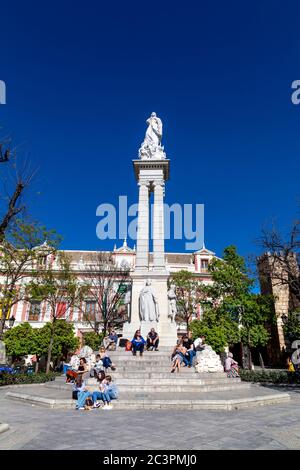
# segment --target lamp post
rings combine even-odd
[[[16,320],[14,316],[12,315],[10,318],[5,320],[5,323],[8,321],[9,326],[5,326],[7,325],[5,324],[4,324],[2,333],[0,335],[0,341],[3,341],[4,333],[4,331],[10,329],[14,326],[15,320]]]

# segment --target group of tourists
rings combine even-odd
[[[174,346],[171,357],[172,363],[171,373],[178,372],[180,371],[181,366],[192,367],[194,358],[196,356],[196,352],[204,349],[205,345],[205,337],[204,335],[194,340],[193,340],[191,336],[191,332],[189,332],[188,335],[184,335],[181,339],[180,338],[175,346]]]
[[[116,349],[118,337],[113,330],[105,339],[104,345],[100,347],[99,351],[91,365],[89,367],[85,357],[80,357],[77,367],[71,367],[66,373],[66,382],[73,382],[73,388],[72,397],[77,400],[76,409],[81,410],[89,410],[101,407],[105,410],[111,410],[112,406],[111,401],[118,398],[118,391],[116,386],[112,379],[111,375],[107,374],[107,369],[116,370],[116,366],[112,361],[108,354],[108,348]],[[171,373],[179,372],[181,367],[192,367],[196,356],[197,352],[205,349],[205,336],[203,335],[193,340],[191,332],[178,339],[178,340],[172,351],[171,358],[172,364]],[[130,343],[130,348],[125,348],[131,350],[134,357],[139,352],[140,356],[143,356],[144,350],[150,351],[158,351],[159,339],[159,335],[152,327],[146,338],[141,335],[141,330],[136,331]],[[233,354],[229,352],[225,360],[224,366],[224,370],[229,378],[239,377],[238,364],[233,358]],[[86,382],[89,377],[97,379],[98,389],[94,391],[95,385],[86,386]]]
[[[112,380],[111,375],[106,374],[109,367],[112,371],[116,371],[116,366],[112,361],[108,353],[109,348],[115,351],[118,339],[118,337],[113,330],[109,335],[104,338],[103,344],[96,355],[89,352],[88,361],[86,357],[79,357],[75,353],[71,358],[68,370],[66,370],[66,382],[73,384],[72,398],[77,400],[76,409],[83,410],[88,410],[100,407],[103,402],[103,409],[108,410],[112,409],[111,400],[118,398],[118,392],[116,386]],[[88,378],[95,378],[100,387],[96,390],[92,390],[95,385],[86,385]],[[85,352],[84,349],[80,352]]]
[[[170,373],[179,372],[181,367],[192,367],[197,351],[202,351],[205,347],[205,337],[203,334],[194,340],[192,338],[192,333],[190,332],[179,339],[173,349],[171,356],[172,366]],[[145,347],[147,351],[151,350],[158,351],[159,339],[158,333],[152,327],[151,329],[147,336],[146,341],[143,337],[140,330],[136,331],[128,349],[131,349],[133,355],[136,356],[138,351],[142,357]],[[228,352],[224,365],[224,370],[229,378],[239,377],[238,367],[238,363],[234,360],[231,352]]]
[[[83,379],[83,374],[78,374],[76,378],[73,386],[73,390],[72,397],[77,400],[76,409],[81,410],[89,410],[99,408],[103,403],[102,409],[107,410],[111,410],[113,407],[111,401],[118,398],[118,391],[116,386],[112,379],[111,375],[107,375],[104,371],[99,371],[97,375],[97,380],[99,385],[98,389],[91,391],[91,387],[88,387]]]

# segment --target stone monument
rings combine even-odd
[[[171,320],[172,323],[175,322],[175,318],[177,313],[177,306],[176,299],[175,286],[173,285],[171,285],[169,290],[168,293],[169,307],[169,311],[168,315]]]
[[[195,361],[196,363],[195,368],[197,373],[208,372],[212,373],[217,372],[224,372],[224,368],[221,361],[220,356],[213,350],[211,346],[205,345],[202,350],[197,352]]]
[[[169,347],[176,344],[177,334],[177,328],[175,322],[171,322],[169,315],[168,294],[167,281],[170,273],[166,270],[164,244],[164,197],[165,183],[169,178],[170,161],[166,157],[162,143],[162,120],[157,117],[155,112],[147,120],[148,127],[142,144],[139,150],[139,159],[133,160],[133,167],[139,190],[136,259],[135,267],[132,277],[131,321],[123,325],[123,336],[131,339],[137,329],[141,329],[141,333],[145,338],[151,327],[155,328],[160,337],[160,345]],[[149,268],[149,231],[150,227],[149,218],[150,207],[149,199],[152,192],[154,196],[152,228],[153,252],[153,267]]]

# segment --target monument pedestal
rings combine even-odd
[[[141,334],[145,339],[151,328],[155,328],[159,335],[160,339],[160,346],[172,347],[176,344],[177,338],[177,328],[176,323],[172,323],[168,316],[168,300],[167,293],[168,289],[167,285],[168,273],[165,271],[161,272],[149,271],[136,271],[132,274],[133,284],[132,282],[131,315],[131,321],[124,324],[123,329],[123,336],[131,340],[132,339],[136,330],[141,329]],[[151,279],[151,288],[157,300],[159,308],[159,321],[157,322],[141,321],[139,313],[139,298],[141,290],[145,287],[145,282],[147,279]]]

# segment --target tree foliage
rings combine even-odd
[[[39,357],[47,355],[52,333],[52,327],[51,323],[47,323],[41,328],[32,328],[28,322],[23,323],[14,327],[6,332],[4,338],[6,346],[6,351],[8,355],[15,357],[25,356],[29,354],[35,355]],[[52,358],[57,359],[63,355],[66,356],[69,352],[74,351],[79,347],[79,338],[75,336],[73,325],[63,320],[57,320],[54,334],[52,352]]]
[[[86,269],[85,291],[86,299],[94,303],[95,307],[93,311],[87,312],[85,303],[80,304],[83,315],[83,320],[91,326],[96,334],[100,334],[100,325],[102,328],[102,332],[105,336],[108,329],[116,327],[128,320],[126,307],[124,305],[124,300],[127,287],[130,285],[129,272],[129,268],[116,266],[108,253],[95,253],[90,259]]]
[[[12,328],[5,333],[4,338],[5,343],[6,347],[6,352],[8,356],[18,357],[25,356],[29,354],[35,354],[36,352],[35,330],[31,326],[29,323],[25,322],[21,324]]]
[[[71,309],[81,304],[86,294],[86,287],[82,285],[71,268],[71,262],[69,257],[63,252],[54,252],[55,261],[50,262],[38,267],[27,287],[28,296],[33,300],[44,302],[49,309],[50,319],[49,328],[51,333],[48,348],[48,352],[46,372],[49,372],[52,350],[55,354],[55,337],[56,329],[59,324],[58,320],[62,319],[67,320],[69,317]]]
[[[195,280],[193,274],[186,270],[182,270],[173,274],[171,279],[170,284],[175,286],[176,299],[177,307],[177,311],[176,320],[178,323],[185,322],[188,330],[192,317],[196,310],[199,303],[200,299],[199,283]]]
[[[84,345],[91,347],[93,350],[94,351],[98,350],[100,347],[101,346],[104,335],[101,333],[99,334],[95,332],[86,332],[88,333],[84,333],[83,338]]]
[[[33,221],[15,220],[0,246],[0,273],[1,277],[0,296],[0,339],[3,334],[6,321],[10,315],[12,307],[18,302],[28,300],[28,296],[23,282],[33,273],[39,264],[40,260],[54,252],[56,246],[59,242],[59,238],[53,231],[49,231],[39,224]],[[51,243],[46,244],[46,240]]]
[[[74,328],[73,324],[68,322],[64,320],[57,320],[56,322],[53,339],[52,353],[51,356],[54,359],[58,359],[62,356],[67,357],[69,352],[73,352],[79,348],[80,342],[79,338],[74,334]],[[38,336],[37,341],[40,348],[40,355],[47,355],[52,333],[52,326],[51,322],[47,322],[42,328],[38,329]]]
[[[253,292],[254,280],[249,277],[244,259],[236,253],[236,248],[231,245],[225,249],[223,259],[214,258],[210,263],[208,269],[211,274],[213,285],[202,285],[201,289],[205,300],[201,302],[204,309],[202,320],[194,321],[192,327],[193,333],[202,332],[210,339],[206,341],[219,352],[227,345],[232,345],[241,341],[249,347],[258,347],[266,345],[270,337],[268,326],[275,319],[273,299],[271,296],[265,296]]]
[[[300,337],[300,309],[298,309],[294,311],[289,313],[287,320],[283,327],[284,333],[289,342],[291,343],[295,340],[298,340]]]

